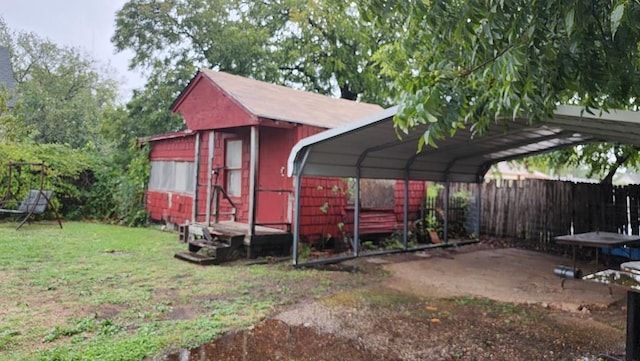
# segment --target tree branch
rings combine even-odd
[[[495,61],[507,52],[514,47],[514,45],[510,45],[501,51],[492,58],[489,59],[471,69],[465,70],[460,73],[461,78],[462,77],[466,77],[479,70],[483,68],[487,65]]]
[[[616,155],[616,161],[609,170],[604,178],[602,179],[601,184],[606,184],[611,185],[614,176],[618,169],[633,155],[629,152],[626,153],[621,155]],[[633,147],[633,151],[637,152],[640,151],[640,148],[636,147]]]

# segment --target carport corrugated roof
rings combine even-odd
[[[623,143],[640,146],[640,112],[613,110],[606,112],[590,114],[578,106],[559,106],[551,118],[538,124],[531,124],[524,118],[493,125],[481,135],[474,134],[468,129],[459,129],[454,136],[437,140],[437,148],[425,146],[421,153],[416,152],[418,139],[422,136],[427,125],[422,125],[399,138],[394,127],[393,119],[399,107],[388,108],[375,117],[368,118],[303,139],[292,150],[288,163],[289,175],[402,179],[420,180],[466,182],[480,182],[491,165],[497,162],[545,152],[564,147],[595,142]]]

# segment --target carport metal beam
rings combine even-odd
[[[298,257],[299,253],[298,250],[300,231],[300,204],[301,182],[302,172],[304,168],[310,152],[312,148],[310,147],[303,150],[303,154],[301,160],[297,165],[300,169],[296,172],[295,171],[294,182],[295,193],[294,200],[294,213],[293,236],[293,243],[292,247],[293,259],[293,265],[296,266],[298,265]]]
[[[443,226],[443,236],[444,240],[443,240],[445,244],[448,244],[448,229],[449,207],[450,184],[450,183],[448,179],[448,174],[445,183],[444,205]]]
[[[360,233],[359,235],[360,221],[360,193],[361,189],[360,184],[360,168],[358,167],[356,168],[355,194],[354,217],[354,233],[352,242],[353,248],[353,253],[355,257],[359,256],[359,239]]]
[[[405,169],[404,185],[403,194],[403,249],[407,251],[408,245],[408,212],[409,190],[409,176],[408,169]]]

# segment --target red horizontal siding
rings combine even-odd
[[[393,208],[361,208],[360,213],[359,234],[364,235],[374,234],[391,233],[401,227],[397,220],[395,212]],[[354,233],[354,207],[348,207],[345,210],[349,233]]]
[[[297,141],[298,141],[302,139],[319,133],[328,129],[324,128],[306,125],[300,125],[297,129],[297,137],[296,135]]]
[[[344,180],[337,178],[320,178],[306,177],[302,179],[300,200],[301,204],[300,209],[300,233],[303,238],[309,241],[313,241],[324,238],[335,237],[340,238],[345,230],[344,225],[341,231],[339,224],[345,224],[345,218],[344,209],[347,203],[347,184]]]
[[[195,135],[186,137],[160,140],[151,143],[150,160],[155,161],[163,160],[166,161],[195,161]]]
[[[420,208],[424,199],[426,196],[426,183],[423,181],[409,181],[409,185],[408,189],[409,193],[408,205],[409,215],[409,220],[416,220],[419,216]],[[395,186],[395,208],[396,218],[399,222],[403,220],[404,202],[404,181],[398,180]]]
[[[193,198],[190,196],[166,192],[151,191],[147,191],[146,203],[146,207],[151,219],[157,221],[163,221],[178,224],[183,224],[191,219],[192,205]]]
[[[182,115],[188,128],[192,130],[205,130],[229,128],[243,126],[252,125],[257,123],[257,117],[250,113],[227,95],[216,85],[209,79],[200,73],[194,80],[187,90],[187,92],[173,110]]]

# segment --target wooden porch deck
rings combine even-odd
[[[180,240],[189,244],[189,252],[177,252],[176,257],[190,262],[202,264],[218,264],[237,257],[238,252],[245,251],[247,258],[274,255],[290,255],[293,238],[291,233],[280,229],[263,226],[256,226],[254,234],[249,235],[249,224],[231,221],[224,221],[209,225],[202,223],[196,223],[180,228]],[[199,253],[201,249],[206,249],[208,253],[204,257]]]
[[[246,223],[237,222],[233,221],[225,221],[221,222],[212,224],[207,227],[206,224],[193,224],[196,226],[205,227],[209,229],[211,233],[220,233],[225,235],[234,236],[247,235],[249,231],[249,225]],[[289,232],[280,229],[262,226],[256,226],[254,236],[279,235],[285,235]]]

